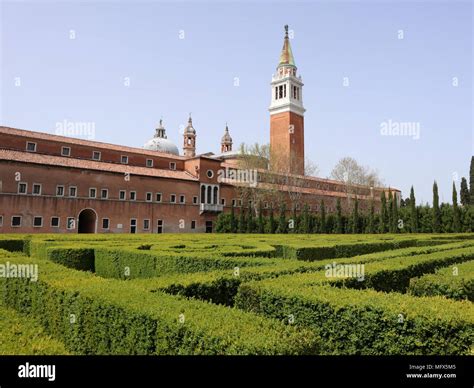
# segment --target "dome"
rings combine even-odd
[[[154,151],[165,153],[171,153],[169,154],[179,155],[179,151],[177,146],[171,141],[167,139],[166,132],[161,119],[155,134],[154,137],[144,144],[144,149]]]
[[[179,151],[177,146],[171,141],[165,138],[154,137],[147,142],[145,143],[144,148],[147,150],[155,151],[177,155],[179,155]]]

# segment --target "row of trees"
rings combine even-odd
[[[270,209],[265,217],[260,201],[256,212],[253,206],[247,209],[241,207],[238,215],[233,207],[230,214],[220,214],[216,224],[216,231],[227,233],[431,233],[474,232],[474,156],[471,160],[470,173],[470,189],[467,185],[467,180],[462,177],[460,190],[461,204],[458,203],[458,194],[454,182],[452,192],[452,204],[439,203],[438,186],[435,181],[433,185],[433,197],[432,206],[426,205],[417,205],[413,187],[411,188],[409,198],[400,201],[400,207],[390,191],[387,199],[383,192],[380,196],[380,212],[375,212],[374,201],[371,202],[368,211],[363,212],[359,211],[359,203],[356,196],[352,204],[351,213],[343,213],[340,198],[337,201],[335,214],[327,214],[324,201],[321,201],[318,214],[311,214],[308,205],[304,205],[303,210],[298,212],[294,206],[289,218],[285,203],[281,204],[278,210]]]
[[[413,188],[410,197],[398,208],[397,201],[389,197],[386,201],[385,196],[381,197],[381,211],[376,214],[373,202],[369,210],[363,213],[359,211],[359,203],[357,199],[353,201],[353,206],[351,214],[343,214],[341,208],[341,200],[337,201],[335,214],[326,214],[324,202],[321,202],[319,214],[311,214],[306,204],[300,213],[293,209],[291,216],[287,216],[287,210],[284,204],[276,211],[270,209],[265,217],[261,208],[256,216],[252,210],[241,208],[239,214],[236,214],[233,207],[230,214],[220,214],[216,224],[216,231],[224,233],[363,233],[433,233],[474,232],[474,206],[459,206],[455,201],[452,205],[433,201],[433,206],[415,204]],[[434,196],[437,196],[437,186],[435,182],[434,187]]]

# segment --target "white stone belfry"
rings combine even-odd
[[[273,75],[271,84],[272,88],[272,92],[271,103],[269,108],[270,114],[275,114],[290,111],[303,116],[305,111],[303,104],[303,93],[302,95],[303,84],[301,76],[297,76],[297,68],[295,64],[289,38],[288,27],[286,24],[284,42],[276,74]]]

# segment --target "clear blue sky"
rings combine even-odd
[[[305,128],[306,155],[320,168],[320,176],[326,177],[340,158],[351,155],[362,164],[377,168],[386,185],[400,188],[406,197],[413,183],[418,200],[431,201],[433,179],[439,181],[441,201],[450,201],[452,176],[467,176],[473,145],[473,92],[472,87],[473,7],[471,2],[327,2],[180,2],[176,3],[149,1],[137,4],[128,1],[56,2],[3,2],[1,10],[1,125],[54,133],[56,123],[64,120],[95,123],[95,140],[140,147],[151,137],[162,115],[169,137],[181,147],[180,129],[191,111],[198,136],[198,152],[217,152],[226,120],[235,143],[267,143],[269,139],[270,80],[277,64],[283,40],[283,24],[289,24],[295,35],[291,42],[298,70],[304,80]],[[420,139],[380,135],[380,124],[390,119],[394,122],[413,122],[420,124]],[[349,77],[349,87],[343,87],[343,77]],[[458,77],[458,87],[453,86],[453,77]],[[125,77],[130,78],[130,86],[124,86]],[[75,39],[70,39],[70,30],[74,30]],[[399,30],[403,30],[403,39],[398,39]],[[14,86],[19,76],[22,86]],[[239,86],[234,86],[234,77],[239,79]]]

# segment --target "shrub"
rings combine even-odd
[[[447,251],[437,252],[429,254],[402,258],[397,260],[396,258],[367,264],[365,268],[365,277],[363,281],[353,278],[342,280],[339,284],[353,288],[372,288],[379,291],[389,292],[396,291],[404,293],[408,289],[411,278],[420,276],[427,273],[435,272],[436,269],[448,266],[454,263],[460,263],[474,259],[474,251],[471,247]]]
[[[235,299],[237,307],[242,309],[287,322],[291,316],[298,328],[312,328],[322,339],[322,354],[400,355],[407,354],[434,354],[438,355],[459,354],[470,354],[474,332],[474,307],[468,302],[458,302],[445,300],[438,298],[414,298],[407,295],[393,293],[387,294],[369,290],[338,289],[329,286],[301,285],[297,287],[285,276],[280,278],[242,284]]]
[[[151,251],[141,251],[123,248],[119,249],[95,248],[95,270],[97,274],[103,277],[124,279],[143,278],[153,277],[171,273],[188,273],[221,269],[232,269],[235,267],[254,266],[272,263],[269,259],[259,258],[218,257],[214,258],[202,256],[161,254]]]
[[[0,239],[0,249],[3,249],[12,252],[22,252],[24,248],[25,244],[25,241],[21,239]]]
[[[95,263],[94,249],[82,248],[62,248],[47,248],[47,254],[48,258],[52,261],[74,269],[94,272],[95,268],[94,261]]]
[[[290,246],[285,247],[280,251],[283,258],[291,258],[301,260],[311,261],[334,258],[348,257],[365,254],[401,248],[424,245],[431,245],[432,243],[428,241],[424,242],[421,242],[415,239],[410,239],[406,240],[380,241],[369,241],[362,243],[332,244],[328,244],[324,246],[294,247]]]
[[[63,344],[47,335],[44,330],[32,316],[25,316],[18,313],[13,309],[0,305],[0,336],[1,340],[0,355],[63,355],[68,354]]]
[[[438,295],[457,300],[461,300],[465,299],[474,302],[474,261],[469,261],[465,263],[456,265],[456,268],[446,268],[440,269],[434,274],[430,274],[411,279],[408,290],[411,295],[418,296],[433,296]]]
[[[159,292],[149,293],[137,283],[127,282],[125,287],[122,281],[99,278],[87,272],[75,271],[51,262],[38,259],[13,257],[11,261],[17,263],[33,261],[41,266],[41,277],[38,283],[19,278],[0,279],[1,295],[5,304],[21,312],[31,314],[36,317],[50,334],[62,340],[68,349],[79,354],[272,354],[314,354],[318,352],[319,341],[315,333],[286,326],[277,321],[223,306],[218,306],[199,301],[189,300]]]

